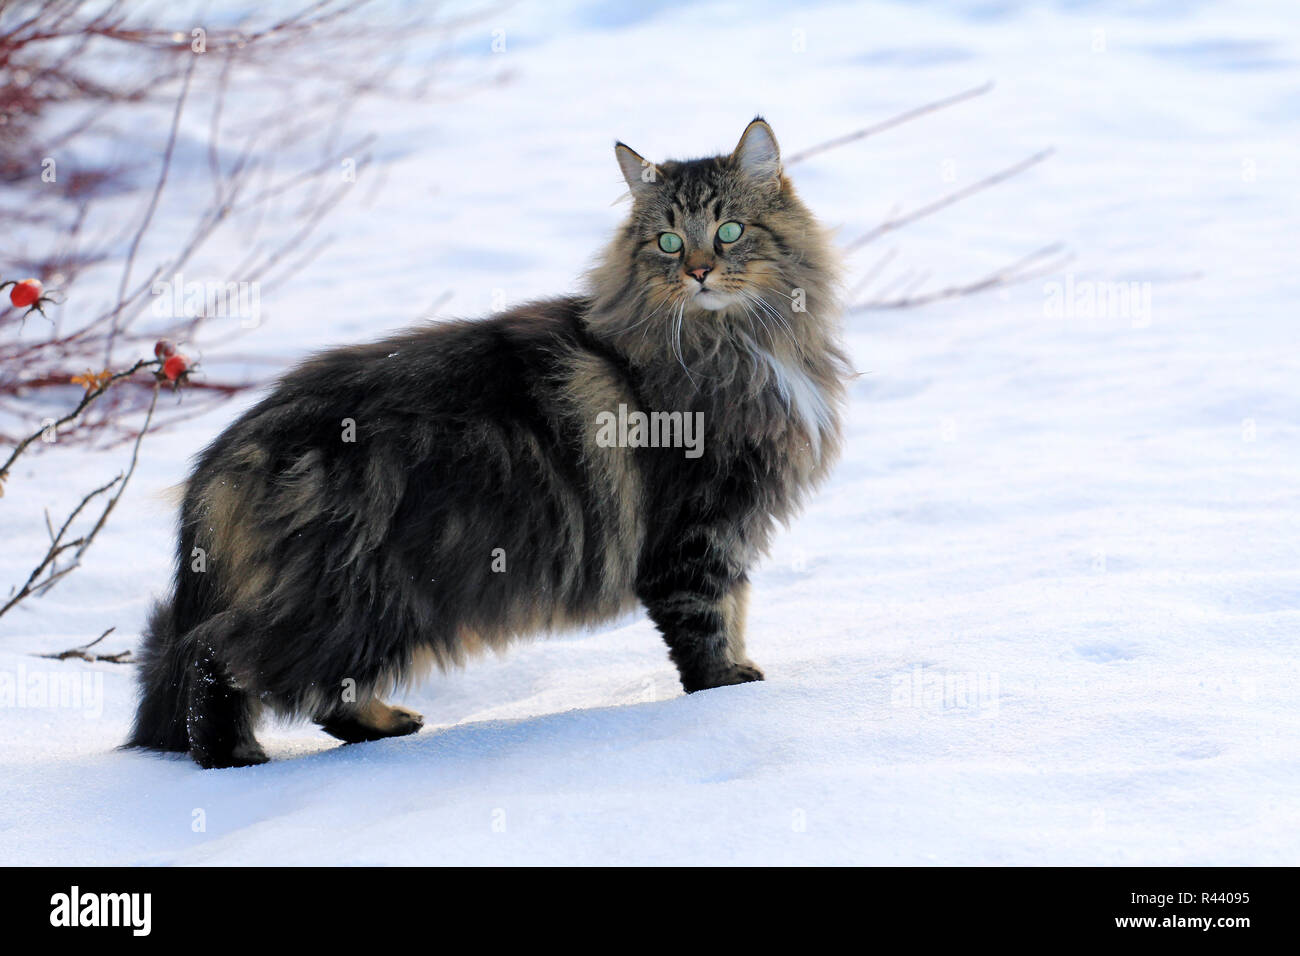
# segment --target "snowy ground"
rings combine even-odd
[[[430,681],[403,701],[426,714],[426,730],[411,738],[344,748],[309,726],[264,727],[270,765],[203,773],[186,760],[118,753],[133,705],[132,668],[40,659],[117,626],[105,649],[134,647],[149,599],[165,586],[172,516],[157,492],[183,478],[187,460],[235,414],[231,405],[147,444],[133,487],[81,571],[0,623],[0,674],[15,682],[85,674],[94,699],[83,708],[0,705],[0,864],[515,863],[1296,864],[1300,847],[1300,727],[1295,646],[1300,627],[1300,274],[1294,263],[1300,195],[1300,34],[1284,0],[1241,7],[1156,0],[1146,3],[829,4],[791,13],[779,5],[522,5],[463,38],[465,53],[513,71],[514,82],[448,102],[376,108],[383,172],[337,212],[332,249],[264,306],[265,324],[240,347],[288,362],[316,345],[362,340],[408,323],[449,288],[448,315],[569,289],[622,213],[614,137],[652,157],[728,150],[751,115],[763,111],[789,152],[992,78],[991,95],[798,165],[794,177],[807,201],[849,240],[896,208],[907,210],[1051,144],[1059,154],[1024,176],[854,254],[850,285],[892,248],[899,252],[870,291],[883,294],[910,269],[931,271],[931,288],[971,279],[1057,238],[1076,254],[1062,272],[1004,291],[915,310],[861,313],[847,320],[857,369],[846,455],[830,483],[756,573],[750,644],[769,681],[684,697],[655,632],[640,616],[598,633],[556,636]],[[41,508],[85,489],[63,456],[44,456],[17,471],[0,506],[0,582],[25,576],[44,536]],[[1136,309],[1054,309],[1054,293],[1068,283],[1139,283]],[[505,30],[506,52],[490,54],[490,29]]]

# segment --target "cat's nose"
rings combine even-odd
[[[692,276],[698,281],[703,284],[707,276],[712,270],[708,267],[700,267],[688,270],[688,274]]]

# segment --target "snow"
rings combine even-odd
[[[1295,238],[1300,205],[1296,20],[1283,0],[1237,8],[1169,0],[1149,3],[778,5],[518,5],[463,35],[464,71],[510,69],[513,80],[427,103],[377,104],[366,112],[382,161],[330,221],[335,243],[290,284],[262,296],[263,323],[238,349],[287,363],[315,346],[367,339],[408,324],[449,289],[441,314],[475,315],[510,302],[569,290],[623,212],[614,138],[653,158],[728,150],[755,111],[766,115],[788,153],[993,78],[991,94],[795,166],[800,193],[845,239],[1051,144],[1058,154],[1026,174],[851,255],[850,287],[890,248],[899,252],[869,292],[899,294],[909,269],[931,271],[930,288],[968,281],[1059,238],[1075,255],[1059,272],[1016,287],[912,310],[863,312],[846,320],[856,367],[846,453],[831,480],[755,574],[749,645],[769,680],[684,697],[657,634],[641,615],[595,633],[561,634],[431,679],[399,701],[427,717],[420,735],[345,748],[307,724],[263,727],[271,764],[202,772],[186,759],[118,752],[133,710],[133,668],[35,657],[85,643],[112,625],[104,650],[134,647],[149,601],[167,582],[173,516],[161,493],[237,411],[232,403],[145,443],[135,482],[81,570],[0,622],[0,677],[92,675],[83,706],[0,705],[0,864],[594,864],[627,863],[1112,864],[1295,864],[1300,843],[1296,637],[1300,629],[1300,374]],[[43,548],[43,506],[70,500],[117,460],[64,454],[27,458],[5,489],[0,581],[19,581]],[[1151,305],[1100,314],[1050,307],[1066,283],[1138,283]],[[490,54],[491,29],[505,30],[506,52]]]

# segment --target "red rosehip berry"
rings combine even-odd
[[[165,339],[161,339],[155,344],[154,351],[156,358],[164,360],[176,354],[176,346],[170,341]]]
[[[43,286],[41,282],[33,277],[14,284],[10,291],[10,300],[13,306],[20,308],[30,307],[40,299],[43,291]]]
[[[174,383],[189,369],[189,363],[185,356],[178,353],[169,356],[165,361],[162,368],[163,376],[169,381]]]

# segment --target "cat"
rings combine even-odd
[[[753,119],[730,155],[653,164],[619,142],[614,149],[633,202],[630,214],[588,275],[585,294],[528,303],[485,319],[438,322],[368,344],[322,351],[292,370],[199,455],[184,489],[173,592],[152,610],[141,653],[141,699],[127,746],[188,753],[205,768],[253,765],[268,759],[253,733],[261,710],[309,718],[343,742],[359,742],[417,732],[423,717],[379,699],[436,666],[447,668],[526,635],[607,621],[641,605],[662,634],[686,692],[764,679],[744,647],[749,570],[767,549],[775,524],[789,518],[838,457],[848,361],[839,342],[836,263],[827,234],[794,192],[770,126]],[[675,423],[701,425],[688,451]],[[647,419],[667,441],[646,441]]]

